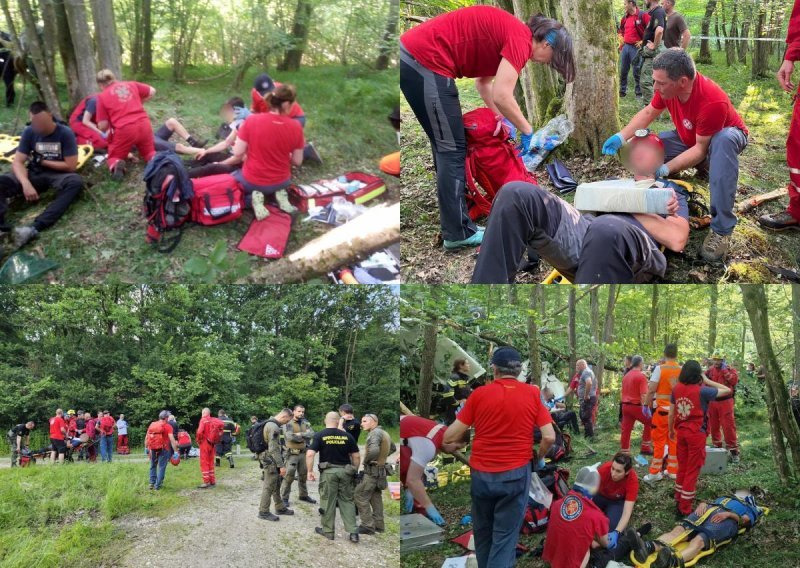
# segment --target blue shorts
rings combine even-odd
[[[696,534],[702,536],[704,543],[704,550],[709,548],[710,541],[722,542],[734,538],[738,533],[739,528],[737,521],[730,519],[726,519],[718,524],[711,521],[714,514],[709,515],[705,521],[699,526],[692,524],[700,517],[692,512],[682,523],[684,527],[691,530]]]

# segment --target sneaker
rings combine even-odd
[[[275,515],[270,512],[265,512],[267,513],[260,513],[258,514],[258,518],[265,520],[276,522],[280,520],[278,516]]]
[[[480,246],[484,235],[484,231],[479,230],[468,238],[456,241],[452,241],[444,240],[444,248],[448,250],[454,250],[459,248]]]
[[[299,500],[302,501],[312,504],[316,504],[318,502],[317,501],[309,496],[305,496],[303,497],[299,497]]]
[[[112,179],[117,182],[122,181],[125,175],[126,171],[126,164],[124,160],[119,160],[114,166],[112,170]]]
[[[22,226],[14,229],[13,236],[13,243],[16,248],[20,248],[37,237],[39,233],[35,227],[31,226]]]
[[[150,490],[154,490],[155,488],[156,487],[152,484],[150,484],[149,487]]]
[[[626,97],[626,93],[621,91],[619,93],[619,97],[622,98]]]
[[[800,222],[791,215],[785,210],[777,213],[765,214],[758,218],[758,222],[764,227],[773,231],[796,230],[800,230]]]
[[[190,146],[197,148],[204,148],[208,142],[208,140],[199,140],[193,137],[194,136],[189,136],[189,138],[187,138],[187,142],[188,142]]]
[[[283,508],[285,509],[278,510],[276,511],[278,515],[284,515],[289,516],[294,515],[294,511],[293,510],[288,508]]]
[[[362,526],[358,526],[358,534],[371,535],[373,535],[377,532],[373,529]]]
[[[304,150],[304,159],[310,161],[315,162],[321,165],[323,161],[320,155],[316,149],[312,142],[308,142]]]
[[[198,485],[198,489],[206,489],[211,487],[213,486],[209,483],[204,483],[199,486]]]
[[[656,474],[649,474],[651,473],[646,474],[643,478],[643,481],[650,483],[661,481],[663,478],[663,474],[660,472]]]
[[[330,535],[325,533],[321,527],[315,527],[315,532],[320,535],[328,539],[329,540],[334,540],[334,536],[332,534]]]
[[[355,543],[359,543],[359,534],[357,533],[351,533],[349,537],[350,542]]]
[[[711,229],[703,242],[700,252],[701,258],[708,262],[716,262],[724,260],[728,252],[731,236],[729,235],[719,235]]]

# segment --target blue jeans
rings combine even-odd
[[[476,556],[479,568],[507,568],[516,565],[516,547],[527,503],[531,479],[530,463],[509,471],[490,473],[471,469],[471,487],[473,530]]]
[[[113,445],[113,436],[100,436],[100,446],[101,460],[110,462],[112,461]]]
[[[609,520],[609,531],[615,530],[619,523],[623,511],[624,503],[624,499],[620,500],[616,500],[608,499],[598,494],[594,496],[593,501],[603,512]]]
[[[638,56],[638,50],[634,45],[624,44],[620,54],[620,93],[627,93],[628,74],[632,66],[635,85],[635,95],[641,95],[640,82],[640,77],[642,61]]]
[[[150,451],[150,460],[149,481],[150,485],[154,485],[157,490],[162,486],[165,476],[165,471],[171,455],[171,452],[168,448],[163,450]]]
[[[737,219],[734,213],[735,199],[738,185],[739,157],[748,144],[747,136],[736,127],[727,127],[714,134],[711,138],[706,159],[695,167],[708,172],[711,201],[711,230],[720,235],[731,235],[737,223]],[[678,135],[677,130],[658,133],[665,145],[665,163],[688,149]]]

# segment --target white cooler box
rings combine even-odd
[[[701,474],[721,474],[725,472],[727,468],[728,458],[728,452],[724,448],[706,447],[706,459],[704,465],[701,470]]]

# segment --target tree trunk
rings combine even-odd
[[[599,288],[593,288],[590,292],[590,310],[591,332],[592,340],[595,346],[599,346],[601,337],[600,332],[599,291]]]
[[[83,0],[65,0],[66,13],[76,59],[78,81],[76,90],[78,98],[82,98],[96,91],[96,73],[94,53],[85,7]]]
[[[80,100],[78,85],[77,63],[75,56],[64,3],[53,0],[44,0],[42,4],[44,8],[45,2],[52,4],[54,20],[57,32],[58,48],[64,69],[67,84],[70,106],[74,107]]]
[[[738,24],[737,20],[738,16],[738,10],[737,3],[734,1],[729,31],[726,35],[725,47],[726,55],[726,64],[730,66],[736,63],[736,48],[739,41],[730,39],[728,39],[738,37]]]
[[[800,380],[800,352],[800,285],[796,284],[792,285],[792,312],[794,357],[794,361],[793,370],[794,368],[793,380],[796,381]]]
[[[602,146],[609,133],[619,131],[618,104],[618,74],[616,70],[618,58],[616,35],[613,31],[615,27],[614,3],[610,0],[602,0],[588,4],[579,0],[560,0],[564,23],[573,38],[577,74],[575,81],[567,86],[565,96],[565,106],[569,119],[576,125],[568,146],[578,154],[596,157],[600,157]]]
[[[55,67],[55,54],[57,50],[57,30],[55,26],[55,16],[52,3],[45,1],[40,1],[40,7],[43,25],[42,41],[45,54],[45,58],[49,75],[55,81],[56,76]]]
[[[428,323],[424,326],[423,341],[423,348],[421,356],[420,381],[419,381],[417,397],[417,408],[419,415],[428,418],[431,413],[431,404],[432,390],[435,374],[435,368],[434,364],[435,360],[438,326],[436,317],[432,317]]]
[[[722,51],[722,44],[720,38],[719,12],[717,11],[714,16],[715,16],[715,36],[717,37],[716,41],[717,51]]]
[[[605,368],[606,355],[605,351],[607,345],[613,341],[614,321],[614,313],[619,285],[613,284],[608,286],[608,295],[603,332],[602,345],[599,360],[596,371],[598,398],[603,385],[603,376]]]
[[[769,69],[769,42],[763,41],[755,41],[754,50],[752,60],[751,75],[753,79],[771,77],[771,73]],[[766,10],[762,4],[759,8],[754,38],[765,38],[769,37],[766,21]]]
[[[658,312],[658,286],[652,286],[651,308],[650,319],[650,325],[649,336],[651,345],[654,345],[656,341]]]
[[[716,284],[712,284],[710,287],[710,302],[708,332],[708,351],[709,355],[713,354],[716,348],[717,329],[718,309],[718,289]]]
[[[787,484],[792,476],[791,469],[787,457],[786,446],[780,425],[775,397],[770,381],[766,381],[765,395],[768,414],[768,418],[770,425],[770,438],[774,460],[777,467],[778,475],[782,483]]]
[[[56,89],[55,78],[49,74],[45,58],[45,52],[36,30],[36,20],[29,0],[17,0],[26,33],[28,50],[30,54],[36,74],[36,79],[40,93],[53,114],[58,119],[63,119],[63,115]]]
[[[705,38],[701,39],[700,50],[696,60],[697,63],[703,63],[708,64],[712,63],[712,58],[708,39],[705,39],[709,36],[711,20],[716,7],[717,0],[708,0],[706,6],[701,25],[701,35]]]
[[[541,358],[538,331],[537,320],[541,315],[538,311],[539,297],[543,292],[540,284],[531,286],[528,310],[527,326],[529,359],[529,373],[532,379],[532,385],[541,386]],[[511,287],[516,289],[516,286]]]
[[[571,371],[575,369],[575,364],[577,360],[577,349],[576,326],[576,288],[574,285],[570,287],[568,301],[568,348],[570,360],[569,362]]]
[[[154,75],[153,66],[152,39],[153,39],[152,18],[152,4],[151,0],[141,0],[141,36],[140,73],[145,76],[150,76]]]
[[[786,437],[786,445],[791,451],[795,476],[800,475],[800,430],[790,410],[789,396],[783,379],[780,365],[773,349],[769,324],[767,299],[764,286],[741,284],[744,305],[749,317],[753,336],[760,361],[766,367],[766,376],[767,388],[771,389],[772,407],[774,411],[770,409],[770,417],[771,427],[776,437],[781,438]],[[782,456],[776,454],[774,457],[777,468],[781,468],[781,459],[788,461],[785,450]]]
[[[382,39],[378,57],[375,64],[376,70],[384,70],[388,68],[391,57],[396,53],[396,39],[399,17],[399,0],[390,0],[389,7],[389,12],[386,27]]]
[[[313,11],[313,3],[309,0],[298,0],[297,5],[292,33],[294,42],[293,47],[286,52],[284,59],[279,70],[288,71],[295,71],[299,69],[301,62],[307,43],[311,22],[311,18]]]
[[[117,78],[121,78],[122,74],[120,50],[120,45],[115,22],[112,0],[92,0],[91,4],[99,64],[101,68],[110,69]]]
[[[747,39],[744,39],[737,42],[737,54],[739,63],[746,64],[749,47]],[[751,22],[747,18],[742,24],[739,37],[748,38],[749,36]]]

